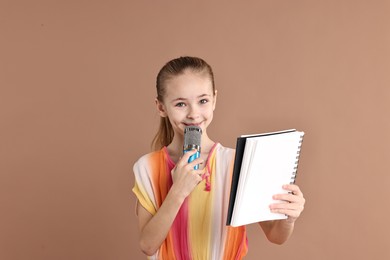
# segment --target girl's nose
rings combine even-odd
[[[188,111],[187,118],[194,119],[198,117],[199,117],[199,112],[197,108],[193,106],[190,106]]]

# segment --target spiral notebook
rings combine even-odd
[[[233,171],[227,220],[226,224],[234,227],[262,221],[282,219],[286,219],[287,215],[274,213],[270,212],[269,205],[276,202],[272,197],[273,195],[288,192],[282,189],[282,185],[295,182],[299,158],[304,132],[293,129],[282,131],[252,135],[245,135],[237,138],[236,151]]]

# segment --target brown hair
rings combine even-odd
[[[166,82],[170,79],[176,76],[183,74],[187,69],[193,72],[204,73],[210,78],[212,84],[213,92],[215,94],[215,90],[214,75],[211,66],[202,59],[195,57],[186,56],[174,59],[168,62],[162,67],[157,76],[156,84],[157,94],[157,100],[162,103],[166,88]],[[169,117],[161,117],[158,131],[155,136],[152,142],[152,146],[154,150],[158,150],[165,146],[169,145],[173,139],[174,134],[172,126],[169,121]]]

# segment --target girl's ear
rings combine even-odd
[[[217,95],[217,90],[215,90],[213,104],[213,111],[214,111],[216,107]]]
[[[157,99],[155,99],[156,107],[158,112],[161,117],[167,117],[167,113],[166,113],[164,105]]]

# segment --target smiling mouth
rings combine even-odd
[[[183,123],[184,125],[189,126],[198,126],[202,123],[200,122],[198,123]]]

